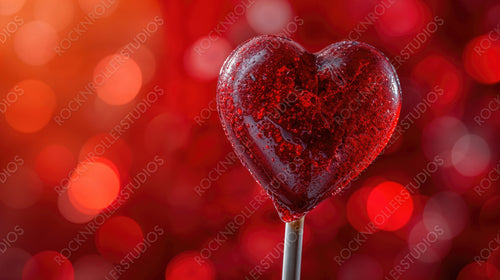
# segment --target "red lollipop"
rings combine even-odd
[[[220,72],[217,90],[217,104],[222,125],[229,140],[242,162],[271,197],[282,220],[287,222],[287,238],[292,239],[285,246],[284,279],[296,279],[300,273],[301,229],[303,222],[302,217],[322,201],[338,192],[370,164],[384,148],[396,126],[401,106],[401,92],[396,72],[386,57],[379,51],[369,45],[357,42],[341,42],[330,45],[318,53],[310,53],[290,39],[269,35],[254,38],[237,47],[226,60]],[[290,266],[294,267],[292,272],[285,269]]]

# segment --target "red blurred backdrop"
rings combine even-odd
[[[339,40],[358,40],[371,44],[386,54],[397,70],[403,91],[403,105],[399,125],[387,149],[344,193],[329,199],[306,215],[302,273],[303,279],[500,279],[500,198],[499,194],[500,154],[497,146],[500,140],[500,5],[497,1],[365,0],[343,1],[300,0],[129,1],[121,0],[4,0],[0,2],[0,223],[0,279],[280,279],[283,226],[270,201],[235,157],[219,123],[215,105],[216,78],[223,61],[237,45],[258,34],[280,34],[292,38],[313,52]],[[411,198],[401,207],[391,210],[391,199],[402,192]],[[375,214],[384,209],[392,213],[381,223]],[[376,222],[378,229],[366,227]]]

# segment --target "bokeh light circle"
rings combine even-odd
[[[136,221],[128,217],[122,216],[117,216],[109,219],[100,227],[95,239],[98,250],[105,258],[113,262],[118,263],[134,249],[134,255],[141,254],[141,250],[147,249],[146,245],[143,243],[144,237],[142,229]]]
[[[87,255],[78,259],[74,264],[74,279],[77,280],[104,279],[112,277],[110,274],[114,267],[113,264],[100,255]]]
[[[111,135],[107,133],[101,133],[93,136],[86,141],[82,146],[79,153],[78,158],[79,161],[84,161],[94,156],[103,157],[112,161],[119,171],[122,179],[128,176],[132,163],[132,151],[130,147],[123,138],[118,138],[116,139]]]
[[[63,31],[74,20],[75,12],[75,6],[73,1],[63,0],[36,0],[34,4],[33,10],[35,19],[49,23],[52,26],[59,31]]]
[[[465,176],[476,176],[484,172],[489,165],[491,156],[490,153],[490,149],[488,143],[481,137],[477,135],[473,135],[469,134],[464,136],[457,140],[451,151],[451,158],[453,165],[458,172]]]
[[[120,189],[120,183],[119,174],[117,169],[112,162],[104,158],[98,158],[91,158],[80,162],[73,173],[72,173],[68,187],[69,197],[72,203],[80,207],[92,210],[101,210],[109,206],[117,197]]]
[[[406,225],[410,218],[413,212],[413,201],[409,192],[400,184],[395,182],[387,181],[376,186],[371,192],[367,201],[367,211],[371,221],[380,229],[388,231],[394,231]]]
[[[31,257],[29,253],[24,250],[15,247],[11,247],[6,250],[2,250],[0,256],[0,263],[1,279],[10,280],[22,280],[23,269],[25,264]]]
[[[497,195],[490,198],[485,202],[483,204],[480,211],[479,216],[479,224],[481,227],[481,231],[488,232],[496,234],[500,229],[500,196]]]
[[[439,238],[442,239],[448,240],[457,236],[462,232],[466,225],[468,220],[468,213],[467,204],[461,196],[453,192],[444,191],[446,192],[441,192],[433,196],[428,200],[423,212],[423,221],[428,231],[432,231],[436,227],[442,228],[444,232]]]
[[[14,36],[14,50],[17,55],[24,63],[36,66],[48,63],[56,54],[55,49],[58,43],[59,38],[57,32],[53,26],[44,21],[32,21],[21,26]]]
[[[475,38],[469,42],[465,48],[463,58],[466,72],[476,80],[485,84],[493,84],[500,81],[500,40],[493,40],[486,35],[483,35]]]
[[[223,38],[219,38],[215,41],[210,40],[210,36],[205,36],[196,41],[187,51],[184,61],[185,68],[189,75],[200,80],[209,80],[216,79],[219,73],[219,71],[225,60],[232,50],[232,47],[227,40]]]
[[[367,211],[367,206],[368,198],[370,194],[373,189],[372,187],[364,187],[357,190],[350,196],[346,206],[346,215],[348,220],[352,227],[361,232],[368,232],[367,228],[371,221]]]
[[[71,262],[58,252],[52,251],[42,251],[29,259],[26,263],[23,269],[23,276],[22,280],[74,280],[74,271]]]
[[[165,274],[165,280],[189,280],[193,279],[206,280],[215,280],[215,269],[213,264],[210,259],[204,259],[201,261],[196,261],[195,258],[199,257],[199,253],[190,251],[191,252],[184,252],[180,254],[175,257],[168,263]]]
[[[156,72],[157,64],[155,55],[148,46],[143,45],[141,48],[134,53],[133,58],[140,68],[142,72],[143,82],[145,84],[151,81],[154,77]]]
[[[247,9],[246,16],[249,26],[258,33],[263,34],[271,34],[283,32],[288,22],[290,22],[292,17],[292,10],[289,2],[284,0],[257,0]]]
[[[36,80],[25,80],[18,83],[16,86],[23,91],[18,96],[16,101],[11,104],[7,109],[5,113],[5,117],[8,124],[13,128],[18,131],[26,133],[32,133],[40,130],[48,124],[56,106],[56,96],[52,89],[44,82]]]
[[[361,254],[359,254],[352,257],[344,263],[342,265],[339,270],[338,275],[338,280],[359,280],[363,279],[378,280],[383,279],[383,271],[382,267],[379,262],[375,259],[369,256]]]
[[[448,253],[451,248],[451,240],[439,238],[445,234],[445,229],[436,224],[431,230],[427,228],[422,220],[421,220],[412,227],[408,236],[408,249],[414,253],[414,254],[419,256],[419,261],[427,263],[436,263],[443,259]]]
[[[467,265],[461,270],[456,279],[459,280],[491,280],[489,279],[495,280],[499,279],[498,271],[497,271],[496,267],[486,262],[481,264],[474,262]]]
[[[394,37],[417,34],[422,29],[429,19],[429,11],[427,6],[420,0],[400,0],[398,1],[394,1],[389,8],[381,11],[374,9],[374,13],[379,14],[381,14],[379,19],[375,24],[378,31],[385,36]]]
[[[107,56],[99,62],[95,68],[93,76],[93,80],[96,85],[96,90],[98,97],[106,103],[112,105],[123,105],[132,101],[138,94],[142,86],[142,73],[140,68],[134,60],[125,56],[116,54],[116,55]]]
[[[57,203],[58,209],[61,215],[67,220],[73,223],[77,224],[81,224],[86,223],[90,221],[95,218],[95,216],[99,214],[102,210],[95,210],[84,208],[78,206],[73,204],[70,199],[67,191],[63,191],[58,197],[58,201]]]
[[[431,108],[436,114],[440,114],[443,110],[443,105],[454,105],[458,98],[462,97],[462,76],[455,65],[446,57],[438,55],[430,55],[419,61],[412,71],[412,77],[417,81],[423,83],[437,95],[437,99],[431,98],[430,93],[428,100],[431,104]],[[429,69],[433,69],[433,71],[429,71]]]
[[[443,166],[452,166],[452,161],[451,157],[453,148],[457,140],[468,134],[467,128],[463,123],[463,122],[456,118],[448,116],[444,116],[435,119],[428,124],[424,129],[422,133],[422,149],[427,159],[434,160],[437,155],[444,161]]]
[[[486,261],[489,264],[493,266],[488,268],[489,272],[489,273],[494,274],[494,277],[490,278],[492,280],[499,280],[500,278],[500,250],[496,250],[492,252],[491,253],[491,254]]]
[[[4,0],[0,1],[0,15],[10,15],[19,12],[23,7],[26,1],[27,0]]]

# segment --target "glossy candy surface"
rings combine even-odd
[[[271,197],[282,220],[288,222],[299,218],[323,201],[343,188],[376,158],[386,145],[397,123],[401,105],[401,91],[395,70],[383,54],[371,46],[357,42],[341,42],[330,45],[318,53],[310,53],[290,39],[269,35],[252,38],[234,50],[224,64],[220,72],[217,90],[217,104],[222,125],[229,140],[242,162]]]

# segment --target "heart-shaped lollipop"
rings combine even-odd
[[[267,35],[254,38],[240,45],[226,60],[221,70],[217,88],[217,102],[221,122],[226,134],[242,162],[271,197],[283,221],[289,222],[297,219],[342,188],[376,158],[386,145],[396,125],[401,105],[401,91],[395,70],[383,54],[369,45],[357,42],[341,42],[330,45],[318,53],[310,53],[294,41],[280,37]]]

